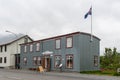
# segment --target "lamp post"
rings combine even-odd
[[[18,54],[17,56],[18,52],[18,42],[16,40],[16,54],[15,58],[16,62],[15,60],[16,64],[15,62],[15,68],[16,68],[20,67],[17,65],[19,64],[18,59]],[[16,39],[18,37],[16,33],[6,30],[6,32],[10,33],[14,35],[15,35]]]

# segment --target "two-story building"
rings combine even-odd
[[[40,40],[31,42],[29,43],[21,44],[21,53],[20,57],[21,62],[20,64],[22,69],[25,69],[36,68],[41,65],[45,69],[47,69],[47,71],[54,70],[54,71],[59,70],[60,63],[61,64],[63,65],[62,68],[63,71],[75,71],[77,72],[84,71],[99,70],[100,65],[99,64],[100,46],[100,39],[97,37],[93,35],[92,38],[92,42],[91,39],[91,35],[87,33],[81,32],[74,32],[69,34],[61,35],[53,37]]]
[[[19,34],[15,36],[14,35],[10,35],[6,36],[0,38],[0,67],[3,68],[19,68],[20,60],[20,45],[19,44],[25,43],[33,41],[29,36],[21,34]]]

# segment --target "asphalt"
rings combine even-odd
[[[42,74],[48,76],[58,76],[65,77],[78,78],[88,78],[94,80],[98,80],[96,79],[101,80],[120,80],[120,75],[119,77],[115,76],[111,76],[97,75],[86,74],[82,74],[75,72],[53,72],[55,71],[48,72],[44,72],[42,73],[38,71],[24,70],[8,69],[0,69],[0,71],[5,71],[12,72],[10,71],[15,72],[24,73],[28,74],[32,74],[37,75]]]

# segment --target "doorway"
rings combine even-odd
[[[15,54],[15,69],[20,69],[20,54]]]
[[[43,55],[42,62],[42,66],[46,71],[50,71],[51,66],[50,63],[51,65],[51,60],[49,55],[45,55],[44,57]]]

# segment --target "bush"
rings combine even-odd
[[[114,73],[114,76],[120,76],[120,73],[116,73],[118,72]]]

